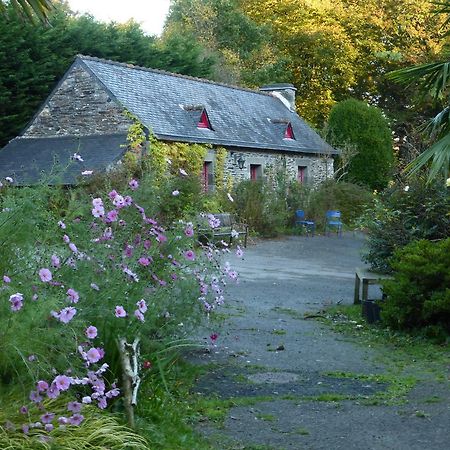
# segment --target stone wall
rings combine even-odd
[[[55,92],[45,103],[43,108],[24,132],[23,137],[39,137],[58,136],[126,133],[132,122],[123,116],[123,109],[109,97],[108,93],[95,81],[91,74],[79,65],[75,64]]]
[[[305,178],[304,183],[314,187],[329,178],[332,178],[334,173],[333,162],[333,158],[326,155],[315,155],[311,154],[299,155],[295,155],[287,152],[283,153],[279,152],[273,153],[263,151],[259,152],[244,149],[241,151],[233,151],[229,150],[225,164],[225,173],[230,175],[235,182],[250,179],[250,165],[260,165],[263,178],[273,177],[277,169],[285,169],[288,177],[294,180],[297,179],[298,171],[299,167],[305,167]],[[241,157],[245,160],[244,169],[239,169],[237,161]]]

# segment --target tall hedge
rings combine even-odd
[[[349,99],[335,105],[330,113],[328,125],[328,140],[335,146],[342,148],[349,146],[353,147],[357,153],[351,159],[345,179],[351,182],[365,185],[372,189],[382,190],[389,181],[394,160],[391,130],[387,121],[380,110],[361,101]]]

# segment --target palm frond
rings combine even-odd
[[[47,23],[49,14],[54,8],[53,0],[10,0],[11,7],[18,13],[26,17],[29,21],[34,22],[36,18],[42,22]],[[5,1],[0,0],[0,15],[7,15],[7,5]]]
[[[435,137],[438,136],[442,136],[450,132],[450,106],[447,106],[441,111],[433,118],[426,125],[423,129],[425,131],[431,136]]]
[[[389,79],[399,84],[410,85],[417,82],[424,94],[429,94],[435,99],[441,98],[447,88],[450,81],[450,61],[445,61],[443,62],[429,63],[405,68],[390,72],[386,75]]]
[[[431,161],[428,177],[429,182],[442,173],[446,179],[449,177],[450,167],[450,133],[448,133],[421,154],[415,159],[405,168],[405,172],[410,176],[416,173]]]
[[[440,15],[442,14],[447,15],[447,18],[442,25],[443,28],[448,26],[450,23],[450,1],[448,0],[445,0],[441,1],[432,1],[431,3],[436,7],[433,11],[435,15]]]

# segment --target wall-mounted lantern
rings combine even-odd
[[[239,169],[241,169],[241,170],[245,168],[245,160],[241,155],[238,160],[237,158],[237,161],[236,161],[238,165]]]

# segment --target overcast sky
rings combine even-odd
[[[96,0],[67,0],[72,10],[82,13],[89,13],[99,20],[108,22],[113,21],[121,23],[125,22],[132,18],[137,22],[141,23],[143,30],[150,34],[161,34],[164,23],[170,4],[170,0]]]

